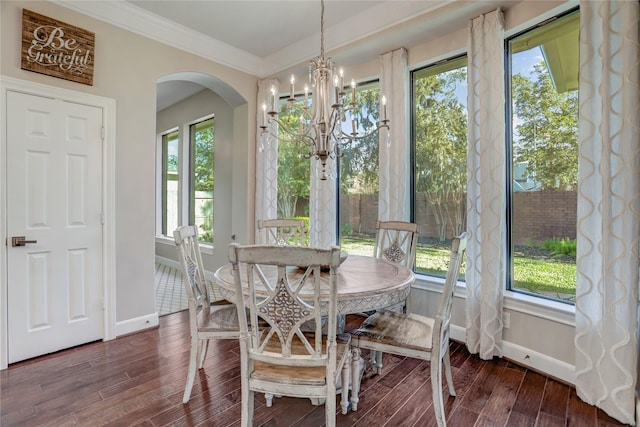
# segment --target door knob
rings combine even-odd
[[[12,240],[12,246],[15,247],[24,246],[27,244],[33,244],[37,243],[37,240],[25,240],[25,236],[13,236],[11,242]]]

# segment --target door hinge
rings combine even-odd
[[[105,128],[103,127],[101,127],[101,139],[104,139],[105,137]]]

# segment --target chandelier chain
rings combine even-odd
[[[320,44],[320,57],[324,59],[324,0],[321,0],[321,9],[320,30],[320,39],[321,37]]]

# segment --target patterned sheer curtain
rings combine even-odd
[[[255,220],[264,219],[277,218],[277,193],[278,161],[278,145],[277,140],[266,143],[261,138],[261,130],[260,126],[263,125],[264,119],[262,105],[264,104],[269,107],[271,91],[272,86],[276,88],[276,93],[279,93],[279,83],[277,79],[266,79],[258,82],[257,111],[256,117],[257,127],[256,139],[258,148],[256,151],[256,165]],[[256,241],[260,241],[257,228],[256,226],[255,237]],[[273,124],[271,131],[277,132],[277,127]]]
[[[469,24],[468,51],[468,136],[467,227],[470,234],[467,249],[466,345],[471,353],[477,353],[482,359],[490,359],[495,356],[502,356],[502,303],[505,286],[506,212],[505,145],[505,106],[503,39],[503,15],[499,9],[471,20]]]
[[[381,79],[380,84],[381,94],[385,94],[389,102],[387,115],[390,119],[390,129],[380,131],[379,154],[379,220],[409,220],[409,174],[407,168],[409,164],[409,142],[407,129],[409,88],[407,64],[407,52],[405,48],[400,48],[380,55],[380,71]]]
[[[638,312],[640,213],[640,116],[639,109],[640,49],[638,41],[639,5],[637,1],[612,0],[607,2],[581,1],[580,45],[579,176],[577,232],[576,351],[576,386],[579,397],[588,403],[598,406],[611,416],[625,423],[635,424],[636,391],[638,372]]]

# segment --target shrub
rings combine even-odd
[[[574,239],[564,238],[560,239],[554,238],[545,240],[542,245],[542,249],[548,250],[555,256],[567,256],[576,257],[576,240]]]

